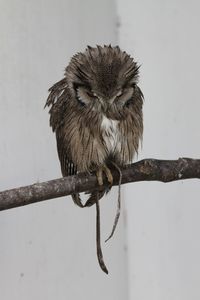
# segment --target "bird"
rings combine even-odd
[[[97,243],[97,255],[100,266],[105,273],[109,273],[103,259],[101,248],[100,235],[100,220],[99,201],[110,188],[103,188],[105,176],[111,188],[113,182],[112,167],[118,168],[120,174],[120,168],[132,162],[137,153],[142,140],[143,130],[143,103],[144,97],[142,92],[138,85],[140,67],[136,61],[126,51],[122,51],[119,46],[104,45],[102,46],[98,45],[94,47],[88,46],[83,52],[79,52],[74,55],[65,69],[64,78],[53,85],[49,90],[49,94],[45,106],[50,107],[49,111],[50,117],[50,125],[55,133],[57,142],[57,150],[60,162],[63,177],[73,175],[82,172],[88,173],[95,172],[100,190],[91,192],[88,199],[84,205],[79,194],[75,193],[72,196],[74,203],[80,207],[89,207],[96,203],[97,215],[96,227]]]

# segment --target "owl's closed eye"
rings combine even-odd
[[[88,88],[83,86],[79,86],[78,88],[77,86],[76,93],[76,98],[79,104],[83,106],[93,105],[95,100],[97,100],[97,98],[93,92],[88,89]]]

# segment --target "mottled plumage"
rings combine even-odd
[[[134,154],[137,153],[140,140],[142,138],[143,126],[142,113],[143,95],[137,84],[138,82],[138,72],[139,68],[136,62],[126,52],[121,51],[119,47],[103,46],[105,47],[98,46],[94,48],[88,47],[83,53],[79,53],[73,56],[65,71],[65,77],[49,89],[50,93],[46,103],[50,107],[50,124],[55,132],[57,140],[57,147],[63,176],[73,175],[79,172],[88,172],[101,170],[106,173],[107,177],[111,179],[106,168],[113,162],[119,167],[129,163],[133,160]],[[105,191],[98,193],[94,192],[86,204],[88,206],[94,204],[98,196],[99,198],[103,196]],[[83,207],[80,197],[75,193],[72,198],[76,204]]]

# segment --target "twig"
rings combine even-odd
[[[28,186],[13,189],[0,192],[0,210],[4,210],[29,204],[72,194],[81,192],[98,190],[98,186],[95,174],[85,174],[81,173],[75,176],[72,176],[35,184]],[[146,159],[127,166],[121,169],[122,173],[122,184],[140,181],[155,181],[168,182],[192,178],[200,178],[200,159],[180,158],[177,160],[166,160]],[[113,185],[118,185],[119,181],[119,175],[116,169],[112,171],[114,181]]]

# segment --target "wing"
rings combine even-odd
[[[66,132],[64,128],[64,123],[67,115],[69,115],[69,101],[70,101],[67,89],[68,89],[66,80],[65,78],[53,85],[49,90],[50,93],[45,106],[50,106],[49,115],[50,113],[50,125],[52,129],[56,133],[57,145],[57,150],[59,158],[63,177],[77,174],[77,168],[76,164],[72,161],[72,150],[66,138]],[[73,201],[79,206],[83,207],[79,194],[72,194]],[[94,202],[90,205],[94,204]]]
[[[51,105],[53,106],[61,95],[66,88],[67,85],[66,80],[64,77],[63,79],[56,83],[50,88],[49,89],[50,94],[49,95],[48,97],[44,108]]]
[[[67,107],[68,101],[67,86],[66,79],[64,78],[52,86],[49,90],[50,93],[48,97],[46,102],[45,107],[50,106],[49,115],[50,113],[50,127],[51,125],[53,131],[57,131],[57,129],[61,127],[63,123],[64,117]]]
[[[62,175],[64,176],[68,176],[77,174],[77,167],[72,160],[71,157],[70,149],[66,147],[66,142],[64,141],[62,133],[61,133],[59,129],[56,133],[57,145],[57,149],[60,162],[61,166]]]
[[[67,96],[67,85],[66,78],[64,78],[52,86],[49,90],[50,93],[46,102],[45,107],[50,106],[51,107],[49,111],[50,117],[50,125],[52,128],[52,130],[56,132],[57,145],[57,149],[60,162],[61,166],[62,174],[64,176],[74,175],[77,173],[77,169],[72,160],[71,161],[70,149],[67,149],[66,145],[66,141],[64,141],[63,122],[65,113],[67,106],[68,97]]]
[[[56,133],[57,145],[57,149],[60,162],[61,166],[61,169],[63,177],[77,174],[77,168],[75,164],[73,162],[71,158],[71,154],[69,149],[66,148],[65,143],[62,136],[62,132],[61,134],[59,130]],[[73,194],[71,195],[74,202],[76,204],[80,207],[83,207],[79,194]]]
[[[71,153],[70,147],[67,147],[66,142],[64,138],[64,132],[63,125],[65,113],[66,113],[68,97],[67,92],[67,85],[65,78],[55,84],[49,89],[50,93],[45,106],[51,106],[49,113],[50,113],[50,125],[52,128],[52,130],[56,132],[57,145],[57,149],[61,167],[63,177],[77,174],[77,166],[73,163]],[[72,199],[78,206],[83,207],[79,194],[72,194]]]

